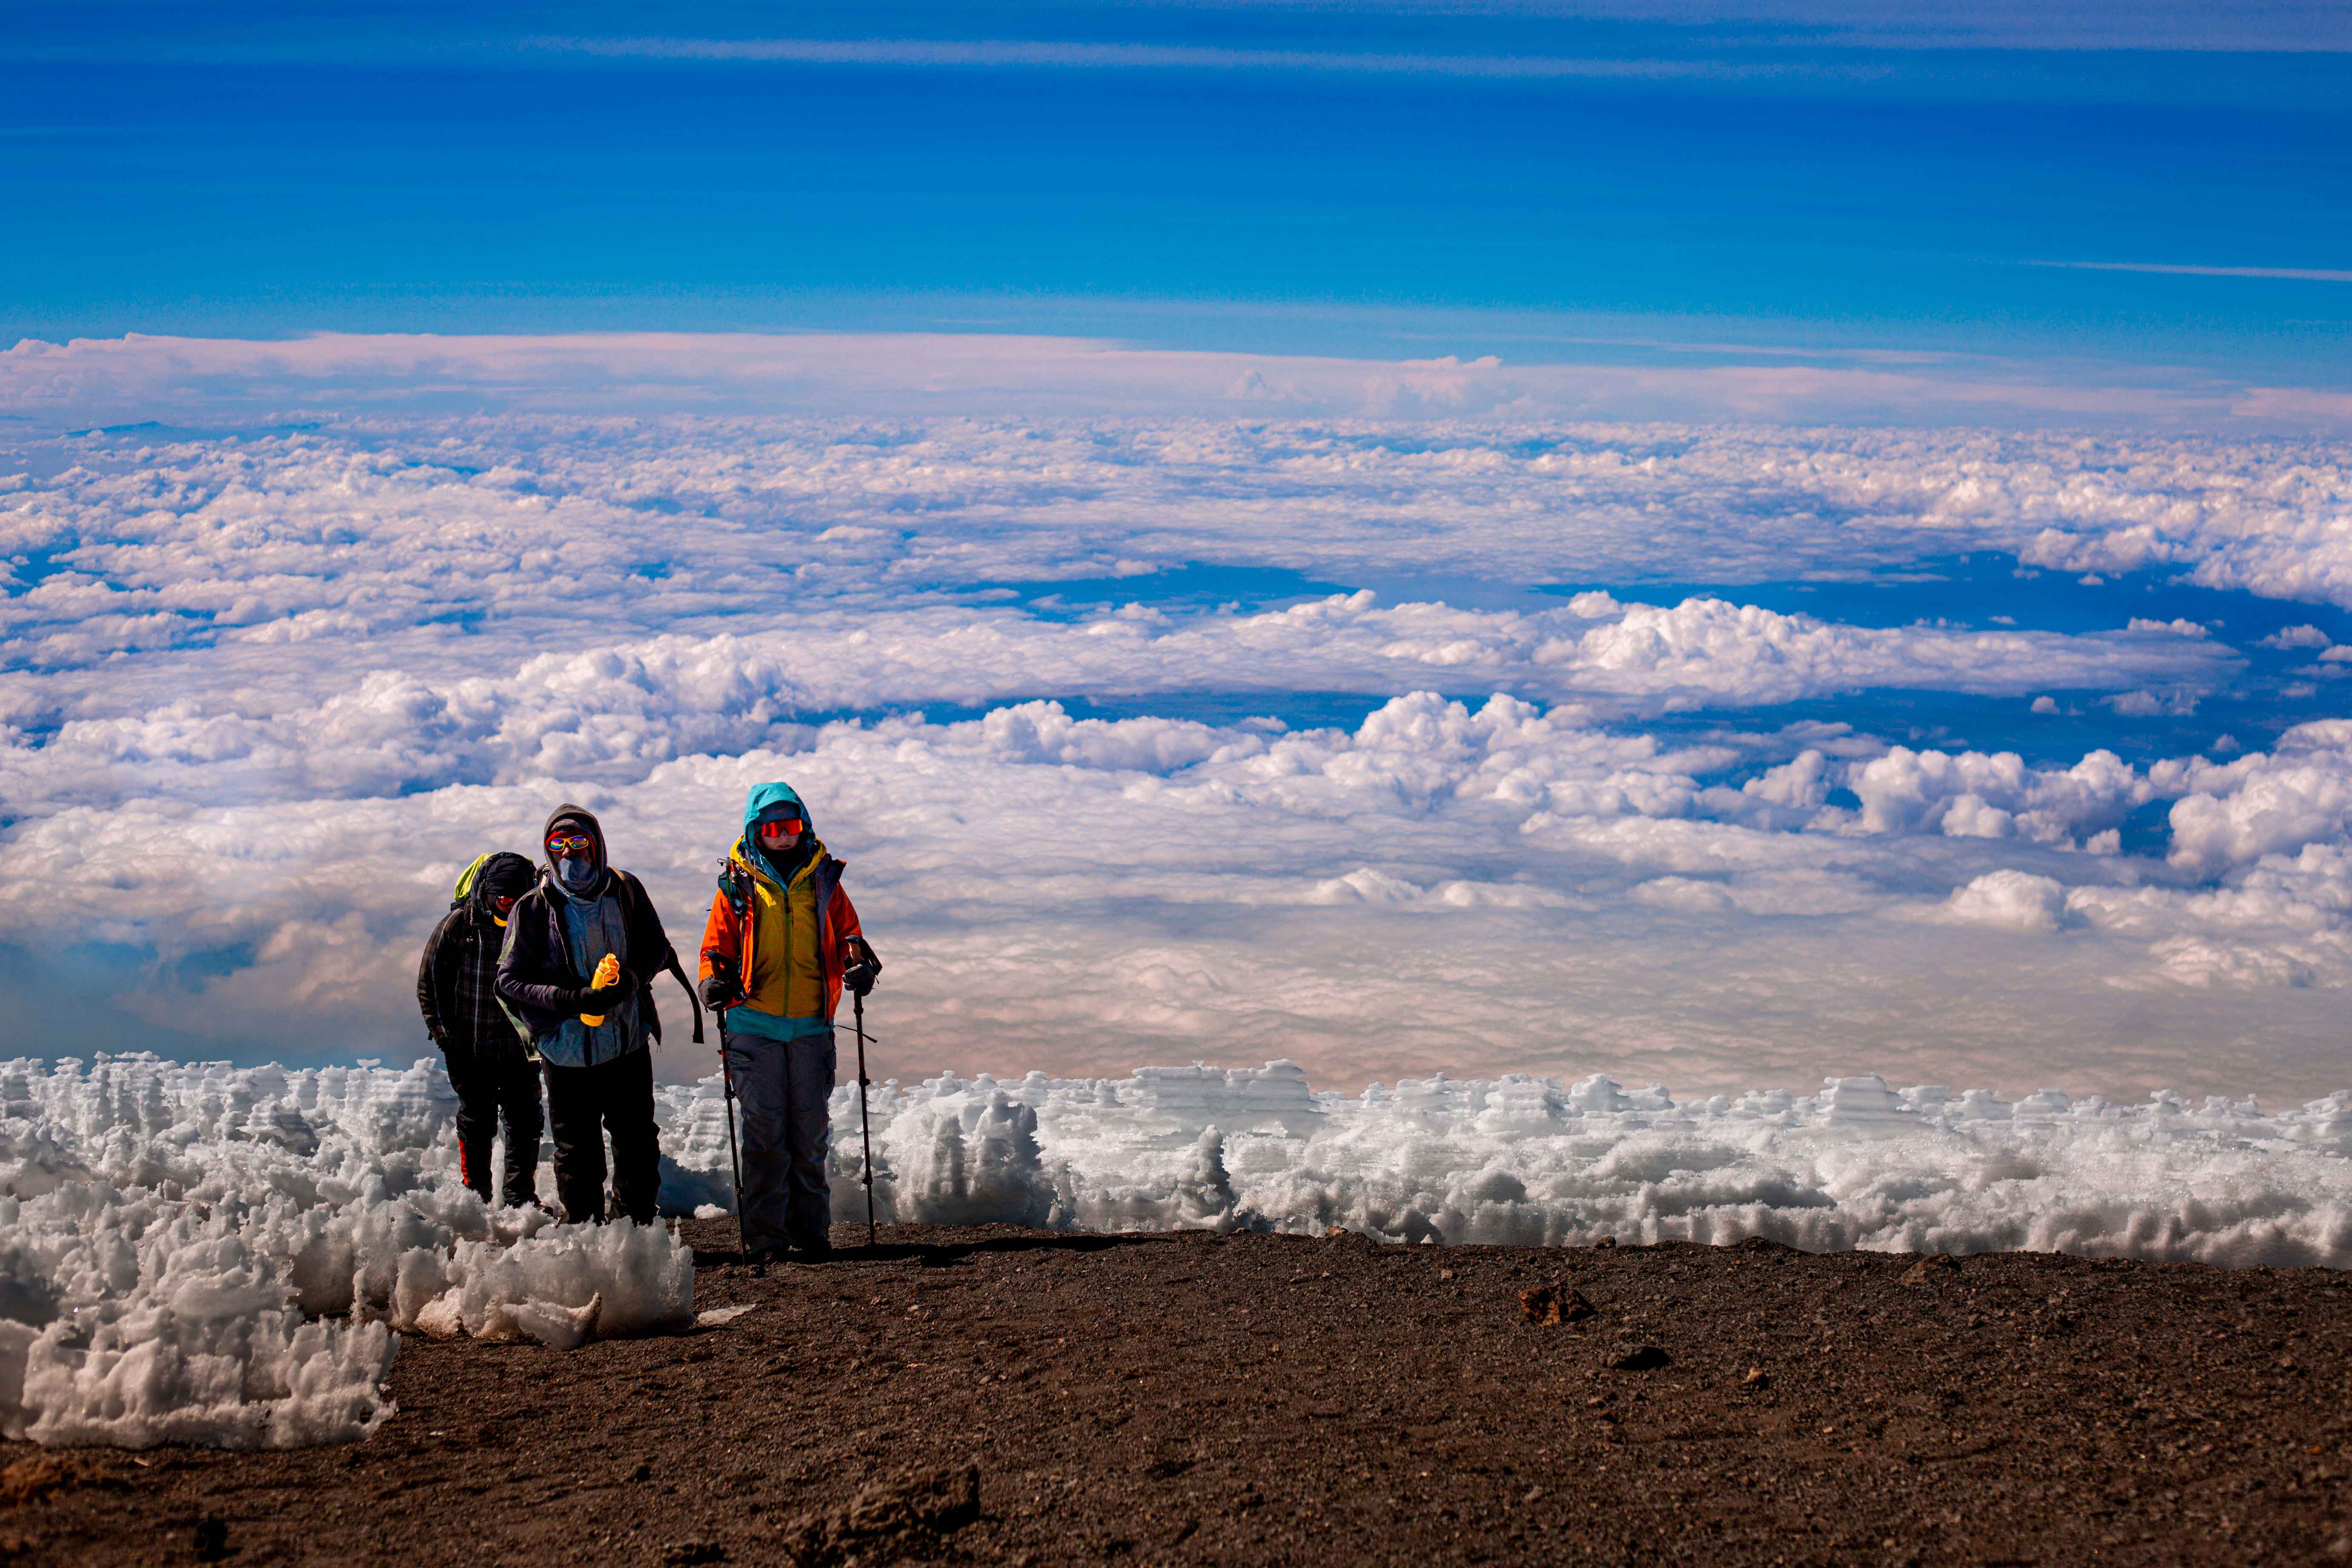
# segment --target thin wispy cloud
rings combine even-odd
[[[1051,40],[830,39],[826,38],[551,37],[526,39],[524,47],[623,58],[812,65],[971,68],[1295,71],[1512,79],[1691,79],[1728,81],[1801,77],[1853,80],[1885,74],[1875,68],[1801,61],[1400,53],[1252,48]]]
[[[2343,283],[2352,281],[2352,269],[2214,266],[2184,264],[2069,260],[2029,260],[2022,265],[2047,268],[2224,278],[2262,279]]]
[[[2022,0],[1974,0],[1964,5],[1903,0],[1578,0],[1562,5],[1538,2],[1512,8],[1520,14],[1725,30],[1746,29],[1786,42],[1844,47],[1890,49],[2021,49],[2124,51],[2331,52],[2352,47],[2345,9],[2328,0],[2269,0],[2256,6],[2206,0],[2083,0],[2060,7]]]
[[[2335,52],[2352,47],[2344,8],[2323,0],[2270,0],[2260,6],[2227,5],[2213,0],[2086,0],[2061,8],[2013,0],[1975,0],[1964,6],[1893,0],[1578,0],[1574,3],[1412,6],[1415,37],[1437,56],[1503,55],[1506,38],[1531,46],[1511,53],[1573,56],[1580,37],[1600,39],[1597,58],[1640,51],[1670,56],[1813,51]],[[141,0],[89,0],[79,5],[19,6],[29,14],[0,41],[0,58],[219,60],[425,58],[493,60],[540,46],[549,7],[423,7],[362,0],[318,16],[240,13],[241,6],[164,7]],[[1176,58],[1192,51],[1160,47],[1171,19],[1196,44],[1228,27],[1237,54],[1270,54],[1268,37],[1309,40],[1302,54],[1316,56],[1318,35],[1346,48],[1360,35],[1391,30],[1401,9],[1384,0],[1230,0],[1213,6],[1160,4],[1097,7],[1088,12],[1013,6],[991,10],[988,25],[1018,34],[1026,26],[1070,29],[1069,45],[1127,45]],[[686,41],[727,41],[742,19],[726,6],[590,4],[562,8],[576,37],[632,42],[649,21]],[[971,22],[971,8],[919,6],[841,22],[923,43]],[[820,36],[839,24],[820,8],[804,24]],[[1434,41],[1449,32],[1458,40],[1451,49]],[[1219,61],[1173,59],[1170,63],[1215,66]]]

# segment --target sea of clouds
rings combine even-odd
[[[2108,625],[2020,623],[1996,582],[1964,615],[1873,625],[1742,601],[1740,584],[1917,575],[1990,552],[2021,574],[2176,578],[2245,597],[2352,607],[2352,475],[2326,441],[1561,423],[1508,416],[1266,420],[1174,410],[1159,416],[353,416],[220,430],[164,426],[18,437],[0,468],[0,963],[23,999],[9,1044],[30,1054],[148,1048],[244,1060],[404,1057],[423,1042],[405,994],[415,952],[458,868],[486,847],[520,847],[558,799],[591,804],[689,952],[745,787],[780,776],[803,788],[893,970],[877,1007],[893,1069],[1119,1075],[1146,1061],[1295,1059],[1338,1086],[1441,1070],[1656,1079],[1714,1093],[1852,1073],[2137,1096],[2158,1089],[2308,1100],[2346,1079],[2331,994],[2352,976],[2352,727],[2328,706],[2352,655],[2316,625],[2141,616],[2121,597]],[[2097,729],[2105,745],[1939,740],[1911,705],[1956,698]],[[2277,722],[2200,753],[2161,754],[2135,737],[2261,685]]]

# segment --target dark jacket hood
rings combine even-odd
[[[476,872],[467,897],[469,914],[478,922],[496,922],[495,900],[501,895],[519,899],[530,890],[538,875],[535,866],[524,857],[511,852],[499,852],[488,857]]]
[[[545,869],[543,882],[556,897],[568,901],[572,895],[556,872],[554,858],[546,850],[546,840],[562,826],[572,826],[585,833],[592,838],[593,861],[600,873],[609,869],[606,841],[596,816],[583,806],[568,803],[559,805],[549,816],[541,835],[541,860]],[[601,876],[585,896],[593,897],[604,892],[608,879]]]

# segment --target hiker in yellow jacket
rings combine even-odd
[[[741,834],[725,862],[706,926],[699,965],[701,1000],[720,1018],[722,1046],[742,1110],[741,1232],[747,1255],[770,1258],[790,1247],[806,1258],[829,1252],[830,1192],[825,1172],[830,1096],[837,1077],[833,1020],[845,983],[864,995],[877,968],[841,880],[844,868],[815,837],[806,807],[790,785],[772,782],[751,790]]]

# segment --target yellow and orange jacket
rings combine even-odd
[[[782,1016],[787,1011],[791,960],[806,955],[804,931],[814,939],[818,984],[818,1015],[829,1022],[835,1016],[842,989],[847,938],[860,934],[858,915],[840,882],[845,864],[834,858],[818,841],[809,865],[784,888],[754,865],[740,840],[728,856],[710,907],[701,945],[699,978],[707,980],[716,972],[736,983],[744,999],[756,1005],[772,1000],[776,1005],[757,1008]],[[782,952],[762,928],[761,903],[791,910],[803,900],[813,921],[807,927],[787,920],[796,953]]]

